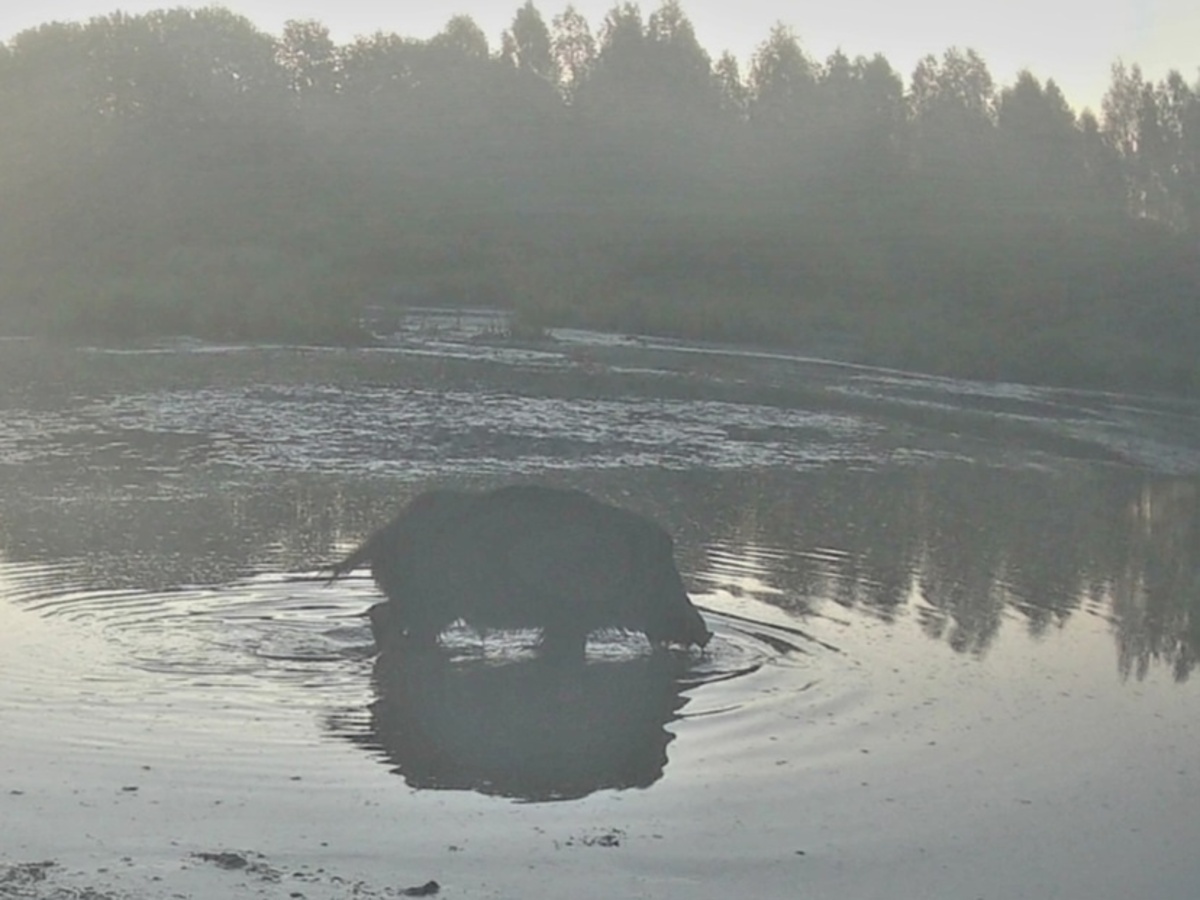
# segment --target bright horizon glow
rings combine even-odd
[[[998,87],[1010,84],[1024,67],[1041,80],[1054,79],[1076,110],[1089,107],[1098,113],[1115,61],[1139,65],[1148,79],[1157,80],[1176,68],[1192,86],[1200,79],[1200,4],[1193,0],[1114,0],[1101,4],[1070,0],[1012,0],[1005,4],[965,4],[951,0],[920,0],[902,5],[886,0],[845,0],[838,4],[815,4],[804,10],[784,0],[744,0],[737,4],[707,0],[682,0],[683,9],[693,24],[700,44],[714,57],[729,49],[744,66],[776,21],[792,27],[808,55],[820,61],[839,48],[849,56],[882,54],[907,81],[917,61],[928,53],[939,57],[948,46],[976,49],[985,60]],[[259,29],[277,35],[287,19],[311,19],[325,24],[339,44],[377,30],[422,39],[438,33],[453,14],[469,14],[487,34],[493,51],[523,0],[459,0],[452,4],[380,4],[374,0],[230,0],[218,4],[145,0],[44,0],[37,4],[5,4],[0,11],[0,39],[7,41],[19,32],[52,21],[83,21],[119,10],[133,14],[174,7],[220,5],[251,20]],[[574,4],[596,31],[615,0],[577,0]],[[534,1],[548,24],[568,4]],[[659,2],[641,3],[643,14],[648,16]]]

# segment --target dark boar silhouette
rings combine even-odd
[[[606,628],[642,633],[654,644],[706,645],[711,635],[687,594],[674,561],[672,540],[665,530],[647,518],[599,501],[576,490],[527,485],[482,492],[436,490],[419,495],[394,519],[371,534],[361,546],[332,568],[332,579],[369,562],[375,582],[389,599],[372,607],[369,614],[376,643],[383,653],[401,646],[432,646],[448,626],[460,619],[476,630],[541,629],[543,647],[552,653],[581,657],[589,634]]]

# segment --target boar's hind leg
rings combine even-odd
[[[375,644],[379,651],[384,654],[405,650],[419,650],[432,648],[437,646],[440,629],[429,623],[406,623],[401,613],[402,606],[397,601],[387,600],[374,604],[367,612]]]
[[[586,651],[587,633],[577,626],[561,625],[549,625],[543,628],[540,644],[540,649],[543,656],[551,659],[565,661],[583,661]]]

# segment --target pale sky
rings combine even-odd
[[[777,20],[792,27],[809,54],[821,60],[838,47],[851,56],[881,52],[906,80],[918,59],[929,52],[939,56],[949,45],[978,50],[998,84],[1010,84],[1019,68],[1028,68],[1041,79],[1053,78],[1076,107],[1098,108],[1115,60],[1140,64],[1146,76],[1157,79],[1174,67],[1193,85],[1200,76],[1200,0],[1011,0],[986,4],[960,0],[848,0],[808,2],[777,0],[683,0],[682,6],[693,23],[701,43],[714,57],[727,48],[746,61]],[[252,20],[260,29],[277,34],[287,19],[315,19],[327,25],[338,42],[379,30],[424,39],[438,32],[449,17],[462,12],[473,17],[496,47],[499,35],[525,0],[336,0],[229,0],[220,4]],[[155,0],[40,0],[36,3],[0,3],[0,39],[6,40],[21,30],[54,20],[81,21],[119,9],[132,13],[177,6],[200,6],[209,4]],[[614,0],[575,0],[574,4],[596,29]],[[566,6],[566,0],[534,1],[548,22]],[[646,16],[658,5],[658,0],[640,4]]]

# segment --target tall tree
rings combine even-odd
[[[574,6],[568,5],[563,12],[553,19],[552,53],[560,75],[561,86],[565,96],[569,101],[590,72],[595,60],[597,49],[596,42],[586,18],[582,16]]]
[[[953,47],[945,51],[940,61],[930,54],[919,61],[913,73],[910,100],[914,117],[921,126],[930,130],[942,128],[979,130],[993,123],[995,110],[995,85],[987,65],[974,49],[964,51]]]
[[[449,19],[441,32],[430,40],[430,47],[458,55],[464,58],[478,62],[486,61],[489,56],[489,48],[486,36],[480,27],[469,15],[455,15]]]
[[[336,56],[336,47],[326,26],[314,20],[290,20],[285,23],[278,43],[276,58],[288,77],[288,84],[292,91],[300,95],[330,93],[334,87]]]
[[[670,94],[676,103],[684,103],[703,109],[717,99],[716,85],[712,75],[711,59],[696,38],[693,27],[677,0],[666,0],[650,15],[646,25],[646,35],[653,48],[652,57],[663,92]]]
[[[994,154],[995,120],[995,85],[986,64],[976,51],[949,48],[939,60],[931,55],[919,61],[912,76],[909,100],[914,130],[916,160],[933,186],[952,203],[957,192],[964,201],[969,196],[979,197],[979,189],[985,188]]]
[[[866,169],[874,169],[884,178],[896,178],[895,163],[903,136],[905,118],[903,82],[882,56],[849,58],[839,50],[833,53],[819,72],[815,94],[814,115],[828,138],[825,142],[859,178],[867,174]]]
[[[360,36],[338,50],[341,87],[346,96],[359,99],[376,95],[408,91],[412,88],[415,63],[421,48],[420,42],[395,35],[378,32],[369,36]]]
[[[791,29],[779,23],[772,28],[768,37],[754,54],[749,77],[751,98],[750,113],[752,121],[768,128],[790,131],[804,128],[814,110],[816,78],[816,66],[803,50]]]
[[[1158,205],[1160,219],[1178,231],[1200,230],[1200,103],[1200,97],[1187,84],[1177,71],[1172,71],[1153,87],[1153,97],[1144,88],[1142,102],[1141,128],[1153,139],[1143,141],[1142,153],[1147,156],[1145,166],[1154,173],[1153,180],[1159,188],[1161,198]]]
[[[738,59],[730,51],[725,51],[714,65],[713,72],[717,87],[721,108],[734,118],[739,120],[745,116],[749,100],[749,91],[741,75]]]
[[[509,49],[508,62],[519,70],[533,74],[553,84],[557,84],[559,80],[558,62],[553,52],[550,32],[541,15],[534,5],[533,0],[529,0],[517,11],[510,29],[504,36]]]
[[[1176,229],[1184,230],[1196,227],[1197,206],[1195,177],[1200,139],[1196,132],[1197,102],[1195,94],[1175,71],[1157,86],[1144,78],[1139,66],[1113,65],[1111,85],[1102,102],[1102,134],[1121,162],[1125,178],[1127,207],[1135,217],[1154,219]]]
[[[1102,101],[1102,130],[1106,139],[1122,158],[1133,159],[1138,151],[1139,124],[1139,112],[1145,83],[1140,67],[1135,65],[1127,69],[1123,62],[1117,62],[1112,66],[1110,86]]]
[[[626,2],[610,9],[602,28],[600,46],[592,72],[577,94],[580,107],[585,113],[616,128],[631,141],[645,145],[673,146],[680,150],[717,115],[720,103],[718,86],[711,69],[711,60],[695,38],[693,27],[675,0],[667,0],[644,24],[638,6]]]
[[[1054,216],[1072,216],[1081,211],[1074,205],[1083,199],[1082,137],[1073,113],[1053,79],[1044,85],[1026,69],[1018,73],[1016,82],[999,93],[996,105],[997,128],[1006,167],[1007,190],[1011,206],[1021,205],[1025,214],[1048,213]]]

